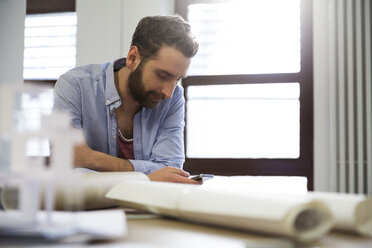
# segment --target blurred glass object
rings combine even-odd
[[[42,116],[51,114],[53,106],[53,93],[52,89],[31,89],[23,91],[19,91],[15,94],[14,103],[15,108],[14,111],[15,115],[14,126],[16,131],[20,132],[31,131],[35,131],[39,129],[41,125]]]
[[[11,137],[15,134],[23,134],[27,137],[25,147],[18,147],[21,157],[24,150],[27,157],[48,157],[50,154],[50,147],[48,137],[41,135],[31,135],[32,133],[43,132],[41,129],[43,116],[47,116],[52,113],[53,103],[53,93],[52,89],[48,89],[37,87],[17,87],[7,86],[2,89],[1,101],[2,106],[0,110],[1,119],[0,138],[1,139],[0,146],[0,171],[6,171],[9,166],[10,160],[10,147]]]

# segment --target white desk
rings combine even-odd
[[[287,238],[265,235],[251,232],[235,230],[224,228],[192,223],[174,219],[158,217],[153,215],[142,215],[127,213],[128,234],[118,240],[94,242],[90,244],[43,244],[37,243],[31,244],[28,242],[11,244],[0,240],[0,247],[82,247],[117,248],[150,248],[157,247],[182,248],[187,247],[226,248],[285,248],[289,247],[320,248],[372,248],[372,238],[365,238],[355,235],[345,233],[333,232],[316,242],[308,244],[298,244]]]
[[[351,234],[337,232],[333,232],[316,242],[309,244],[298,244],[287,238],[270,236],[254,233],[198,224],[181,221],[173,219],[161,218],[151,218],[143,219],[133,218],[133,215],[128,214],[128,235],[120,241],[128,245],[131,244],[145,244],[149,247],[200,247],[215,248],[256,247],[260,248],[273,247],[319,247],[362,248],[372,248],[372,238],[366,238]]]

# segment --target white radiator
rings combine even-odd
[[[361,193],[372,195],[372,104],[371,73],[372,69],[371,62],[371,5],[370,0],[329,0],[329,24],[330,80],[331,89],[330,98],[331,114],[330,118],[331,142],[330,152],[331,162],[331,190],[338,192]]]

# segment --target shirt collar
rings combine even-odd
[[[114,102],[117,106],[120,102],[121,103],[119,95],[115,86],[114,77],[114,71],[118,70],[126,65],[126,60],[125,58],[121,58],[112,63],[110,63],[107,67],[105,72],[106,80],[106,94],[105,99],[106,105],[110,105]]]

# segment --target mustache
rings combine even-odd
[[[151,91],[147,94],[150,95],[152,95],[159,99],[163,100],[164,98],[165,100],[165,95],[164,94],[153,91]]]

